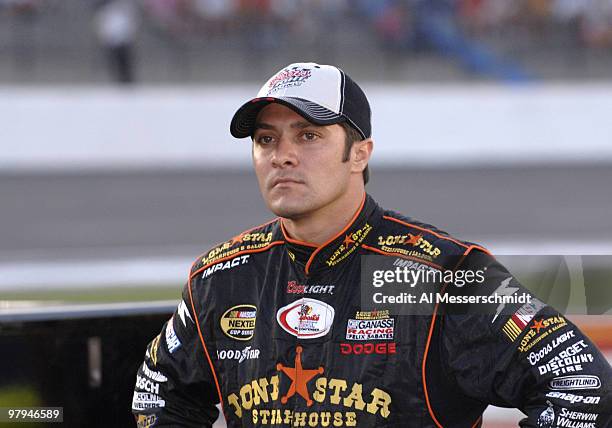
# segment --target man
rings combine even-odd
[[[414,313],[401,312],[410,305],[364,307],[362,303],[373,283],[361,279],[369,263],[406,268],[404,272],[452,273],[456,281],[440,289],[441,294],[461,295],[458,272],[474,267],[483,277],[480,294],[514,296],[526,292],[484,248],[457,240],[436,229],[379,207],[365,191],[372,146],[369,102],[360,87],[339,68],[311,63],[290,64],[270,78],[255,97],[238,109],[231,123],[231,134],[238,138],[251,137],[253,164],[266,206],[279,218],[236,235],[200,256],[193,265],[178,309],[146,350],[146,358],[139,371],[132,407],[142,425],[208,427],[217,419],[219,402],[229,427],[273,426],[446,427],[478,427],[487,404],[519,408],[528,416],[521,425],[532,427],[602,427],[609,423],[611,368],[591,341],[559,313],[538,301],[488,304],[487,311],[446,310],[450,304],[425,305]]]

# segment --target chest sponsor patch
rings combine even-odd
[[[318,338],[326,335],[331,329],[335,315],[335,311],[333,307],[319,300],[307,298],[304,298],[280,308],[277,312],[277,321],[282,328],[288,333],[299,338],[306,339]]]
[[[229,337],[236,340],[245,341],[249,340],[253,337],[255,328],[257,309],[254,305],[243,304],[234,306],[225,311],[220,320],[220,326],[223,332]]]
[[[220,360],[234,360],[240,363],[246,360],[258,359],[260,354],[260,349],[253,349],[250,345],[241,350],[235,350],[231,349],[227,350],[217,350],[217,358]]]
[[[396,344],[393,342],[390,343],[386,342],[380,343],[364,343],[366,344],[358,343],[340,343],[340,351],[341,355],[369,355],[374,354],[381,355],[392,354],[396,354],[397,352]]]
[[[333,294],[334,287],[336,286],[327,284],[323,285],[302,285],[297,283],[297,281],[288,281],[287,289],[286,290],[288,294]]]
[[[590,375],[573,375],[571,376],[567,376],[559,377],[555,378],[550,381],[550,388],[554,390],[565,390],[588,389],[598,389],[602,386],[599,377]]]
[[[387,318],[383,319],[375,319],[371,320],[355,319],[347,319],[346,338],[348,340],[360,341],[381,340],[393,340],[394,336],[394,318]]]

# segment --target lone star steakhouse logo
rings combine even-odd
[[[211,250],[201,259],[201,263],[205,265],[212,263],[220,259],[234,255],[241,251],[263,248],[271,243],[272,239],[272,232],[255,232],[247,233],[243,232]],[[240,244],[240,246],[235,245]]]
[[[432,261],[438,257],[441,253],[441,250],[425,239],[422,233],[416,234],[406,233],[408,234],[398,235],[378,236],[377,242],[381,250],[392,253],[402,254],[408,256],[423,258]],[[415,249],[409,249],[404,247],[414,247]]]
[[[318,369],[306,370],[302,367],[301,359],[302,347],[298,345],[296,349],[295,367],[286,367],[280,363],[277,364],[277,370],[286,374],[292,381],[291,385],[287,394],[281,398],[281,403],[286,404],[289,398],[293,396],[296,392],[305,399],[308,407],[312,406],[313,402],[310,397],[307,384],[310,380],[318,374],[323,374],[325,368],[319,367]]]
[[[237,235],[232,238],[231,237],[230,244],[229,242],[230,247],[238,243],[242,243],[244,238],[245,233],[240,233],[242,234]]]
[[[363,227],[351,233],[347,234],[341,244],[335,249],[333,253],[325,262],[329,267],[334,266],[354,252],[361,244],[372,229],[372,226],[367,223],[365,223]]]
[[[386,419],[390,416],[391,397],[386,391],[374,387],[368,395],[363,393],[363,382],[356,382],[351,385],[345,379],[329,378],[321,376],[325,371],[324,367],[305,369],[302,364],[303,347],[297,345],[294,367],[288,367],[281,363],[276,364],[277,371],[284,374],[291,382],[285,395],[280,394],[281,378],[278,374],[265,378],[255,379],[243,385],[237,393],[232,393],[227,396],[227,402],[239,419],[244,417],[244,410],[250,411],[253,424],[257,425],[306,426],[358,426],[358,411],[343,411],[344,409],[355,410],[372,415],[379,415]],[[299,395],[309,408],[317,403],[321,403],[321,408],[313,411],[298,411],[299,403],[286,408],[279,408],[277,402],[286,405],[290,398]],[[261,408],[266,405],[270,407]]]
[[[544,328],[543,321],[543,319],[534,321],[534,325],[529,328],[534,329],[536,330],[536,334],[538,334],[540,333],[540,329]]]
[[[406,242],[406,244],[414,246],[418,245],[422,237],[422,234],[420,234],[416,235],[416,236],[409,233],[409,235],[408,233],[409,238]]]
[[[355,240],[350,237],[350,235],[346,235],[344,241],[343,240],[344,245],[348,248],[349,245],[355,243]]]

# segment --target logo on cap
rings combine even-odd
[[[284,69],[269,81],[267,95],[270,95],[280,90],[290,87],[301,86],[307,79],[311,77],[312,72],[311,69],[296,67]]]

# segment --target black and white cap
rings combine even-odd
[[[364,139],[371,137],[371,112],[368,100],[359,86],[339,68],[329,65],[321,65],[314,63],[295,63],[287,66],[272,76],[262,87],[255,98],[241,106],[234,115],[230,127],[231,134],[237,138],[244,138],[253,135],[256,119],[260,110],[267,105],[274,102],[282,104],[292,109],[309,121],[318,125],[329,125],[341,122],[347,122],[355,128]]]

